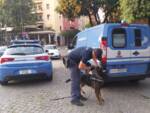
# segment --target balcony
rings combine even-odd
[[[43,10],[36,10],[36,14],[43,14]]]
[[[44,24],[44,21],[42,20],[38,20],[37,19],[36,24]]]
[[[42,3],[43,0],[33,0],[34,3]]]

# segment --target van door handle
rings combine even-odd
[[[132,53],[134,54],[133,55],[137,56],[137,55],[141,54],[137,51],[136,51]]]

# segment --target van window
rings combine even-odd
[[[141,44],[142,41],[141,38],[141,30],[140,29],[136,29],[134,30],[135,38],[135,47],[141,47],[142,42]]]
[[[126,33],[125,29],[121,28],[116,28],[118,29],[114,29],[112,32],[112,44],[114,48],[124,48],[126,45]]]

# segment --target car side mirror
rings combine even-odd
[[[68,45],[68,49],[73,49],[74,47],[72,43]]]
[[[48,53],[48,50],[45,50],[46,53]]]

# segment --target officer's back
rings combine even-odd
[[[86,58],[91,57],[92,49],[93,48],[84,47],[80,47],[78,48],[77,48],[73,50],[69,53],[68,58],[77,64],[79,64],[80,60],[84,57],[88,57]],[[87,55],[82,55],[85,54]]]

